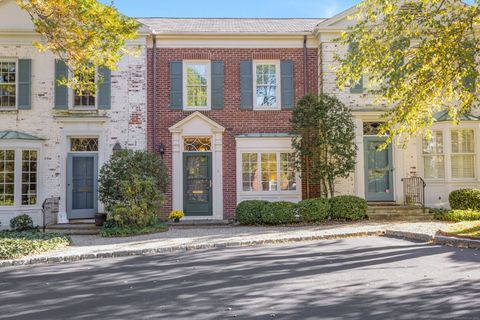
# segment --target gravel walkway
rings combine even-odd
[[[339,223],[314,226],[280,227],[214,227],[180,228],[173,227],[167,232],[134,237],[120,238],[102,238],[98,236],[72,236],[73,246],[43,254],[30,256],[19,260],[9,261],[0,261],[0,266],[53,262],[73,261],[86,259],[148,254],[181,250],[207,249],[218,247],[248,246],[283,242],[317,240],[378,235],[390,230],[393,232],[392,236],[402,236],[399,231],[423,235],[419,240],[429,241],[428,238],[447,223],[432,222],[412,223],[383,223],[362,221],[355,223]]]

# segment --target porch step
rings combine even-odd
[[[367,213],[369,220],[385,220],[408,221],[428,221],[433,219],[433,215],[426,209],[416,206],[405,206],[401,205],[391,206],[392,205],[384,206],[379,206],[369,206]]]
[[[168,225],[172,227],[186,228],[207,227],[225,227],[231,225],[232,222],[228,220],[181,220],[179,223],[171,221],[167,222]]]
[[[80,223],[77,221],[76,223],[62,224],[51,225],[47,226],[46,231],[51,232],[59,233],[67,235],[98,235],[101,228],[96,226],[92,223]]]

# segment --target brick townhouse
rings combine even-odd
[[[169,170],[171,179],[167,197],[166,209],[181,209],[189,219],[233,219],[237,202],[249,199],[299,201],[302,197],[302,183],[294,168],[291,145],[290,124],[292,109],[304,94],[318,92],[318,67],[317,42],[312,32],[321,20],[317,19],[165,19],[149,18],[139,20],[151,29],[152,35],[148,44],[148,145],[150,150],[161,153]]]

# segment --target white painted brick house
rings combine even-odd
[[[9,221],[15,215],[26,213],[32,216],[36,224],[41,224],[41,205],[45,198],[60,197],[59,210],[59,220],[65,222],[73,218],[91,218],[96,211],[103,211],[102,204],[97,201],[95,178],[102,164],[111,156],[114,146],[142,150],[146,148],[146,101],[147,97],[145,35],[140,32],[139,38],[128,45],[140,46],[141,51],[138,57],[124,57],[115,71],[105,73],[105,82],[95,97],[75,98],[71,90],[56,87],[55,77],[64,70],[51,53],[40,53],[32,44],[34,40],[41,40],[33,30],[33,26],[27,13],[22,11],[13,0],[2,0],[0,5],[0,221],[3,227],[8,227]]]

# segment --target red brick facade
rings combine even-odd
[[[253,133],[289,133],[290,127],[291,110],[269,111],[240,110],[240,60],[260,60],[264,59],[293,60],[294,67],[295,102],[304,95],[304,53],[302,48],[281,48],[263,49],[229,48],[158,48],[156,54],[157,59],[156,124],[156,145],[163,143],[166,147],[164,160],[171,174],[172,164],[172,137],[168,128],[192,113],[185,111],[169,109],[169,62],[177,60],[194,59],[223,60],[225,64],[225,91],[224,106],[223,110],[201,111],[209,118],[226,128],[223,138],[223,175],[224,219],[230,219],[234,217],[236,202],[236,153],[235,136],[240,134]],[[154,131],[153,120],[153,67],[152,63],[153,49],[148,50],[148,146],[150,151],[158,152],[157,147],[153,146],[153,135]],[[318,84],[317,49],[310,47],[307,51],[307,64],[308,92],[317,93]],[[167,194],[166,210],[171,210],[172,189],[170,184]]]

